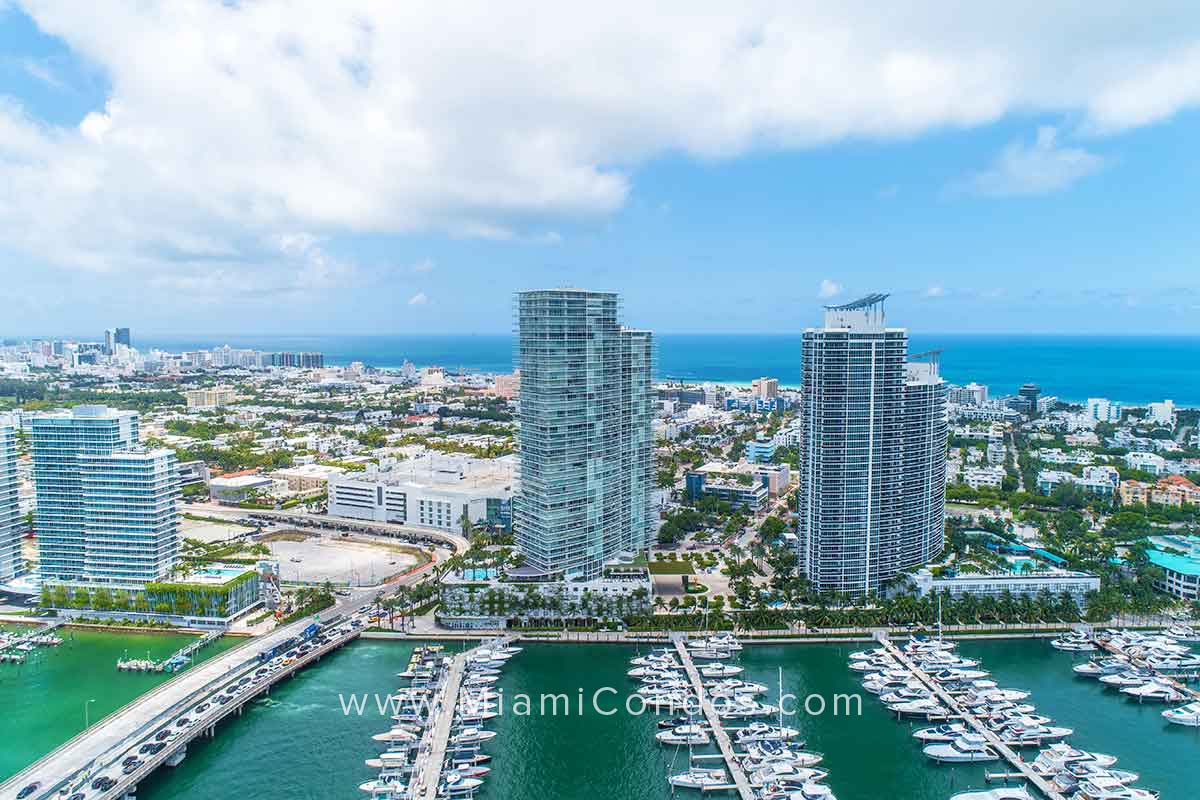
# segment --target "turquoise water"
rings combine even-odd
[[[1200,337],[1170,336],[1127,337],[1028,335],[978,335],[921,333],[910,336],[911,352],[941,349],[941,373],[952,382],[965,383],[973,380],[989,386],[993,395],[1011,394],[1028,380],[1040,384],[1044,393],[1079,402],[1097,395],[1133,404],[1172,398],[1182,405],[1200,405],[1200,370],[1180,368],[1200,361]],[[514,349],[510,335],[350,336],[233,336],[223,335],[140,341],[137,346],[179,351],[224,345],[270,350],[313,350],[323,352],[329,365],[360,361],[373,366],[400,366],[406,358],[418,366],[434,364],[477,371],[500,372],[512,370]],[[795,386],[800,380],[800,334],[665,334],[656,335],[659,378],[747,383],[760,375],[776,376],[784,385]]]
[[[635,647],[523,643],[524,651],[511,661],[499,686],[504,691],[508,712],[491,726],[501,735],[486,749],[495,756],[480,800],[534,798],[541,800],[668,800],[673,796],[664,778],[685,766],[687,754],[655,743],[656,716],[603,715],[592,709],[589,699],[596,690],[612,685],[620,695],[602,695],[602,709],[617,706],[636,685],[624,676]],[[254,705],[240,718],[220,727],[216,739],[195,745],[180,768],[160,771],[138,791],[142,800],[203,800],[249,796],[259,800],[361,796],[356,785],[374,776],[362,761],[379,750],[370,737],[388,726],[373,709],[362,717],[342,715],[338,693],[387,692],[395,687],[413,644],[360,640],[274,689],[270,700]],[[1122,767],[1143,773],[1140,785],[1161,790],[1164,800],[1188,800],[1200,796],[1200,734],[1168,725],[1158,716],[1161,706],[1139,706],[1070,673],[1071,656],[1053,650],[1045,640],[964,642],[962,652],[981,658],[1003,684],[1029,689],[1040,710],[1078,731],[1073,741],[1081,746],[1118,755]],[[827,714],[796,719],[810,748],[824,754],[829,783],[841,800],[944,800],[954,792],[983,785],[983,765],[936,766],[923,757],[911,733],[919,723],[898,723],[864,691],[861,716]],[[848,653],[864,645],[749,646],[740,656],[748,678],[775,687],[782,667],[784,690],[799,696],[861,692],[856,674],[845,668]],[[513,702],[518,694],[565,694],[572,704],[582,697],[585,713],[517,715]],[[697,799],[700,794],[680,789],[676,797]]]

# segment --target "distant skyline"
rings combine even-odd
[[[628,323],[667,333],[790,333],[819,322],[821,304],[889,291],[888,320],[919,333],[1200,334],[1200,228],[1194,220],[1200,176],[1200,17],[1193,4],[1113,2],[1099,15],[1090,4],[1002,4],[991,9],[923,3],[891,11],[869,3],[565,7],[480,5],[450,21],[436,3],[360,8],[328,3],[285,14],[272,1],[245,5],[200,2],[79,5],[61,0],[0,1],[0,335],[102,336],[104,327],[130,326],[138,337],[360,334],[506,333],[512,330],[512,295],[519,290],[568,286],[619,292]]]

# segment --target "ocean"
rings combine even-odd
[[[987,385],[993,395],[1013,394],[1022,383],[1035,382],[1048,394],[1076,402],[1100,396],[1134,405],[1170,398],[1180,405],[1200,406],[1200,336],[1124,336],[911,334],[910,353],[939,349],[942,375],[954,384],[974,381]],[[225,345],[271,351],[320,351],[329,365],[342,365],[357,361],[376,367],[399,367],[406,359],[419,366],[435,365],[478,372],[507,372],[513,368],[513,338],[508,335],[256,336],[248,335],[204,336],[135,340],[135,345],[144,350],[155,347],[174,352]],[[745,384],[760,376],[777,377],[784,386],[797,386],[800,379],[800,334],[657,334],[657,378]]]

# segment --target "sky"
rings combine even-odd
[[[0,336],[97,336],[105,327],[128,326],[143,334],[502,333],[512,328],[512,294],[521,289],[571,286],[621,292],[628,323],[664,332],[793,332],[818,321],[821,305],[889,291],[889,321],[920,332],[1200,334],[1200,158],[1200,8],[1193,2],[915,3],[689,2],[576,4],[440,3],[0,0]]]

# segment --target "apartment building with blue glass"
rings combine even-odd
[[[137,413],[100,406],[77,406],[69,411],[37,417],[31,422],[30,435],[37,503],[34,526],[38,537],[39,569],[43,581],[95,585],[135,586],[167,577],[177,558],[179,531],[177,500],[179,493],[178,467],[173,451],[140,447]]]
[[[22,562],[20,540],[22,527],[19,513],[17,475],[17,452],[15,428],[10,418],[0,414],[0,583],[8,582],[22,571]]]
[[[615,293],[559,289],[518,293],[516,361],[521,371],[519,418],[519,493],[514,497],[513,514],[516,541],[526,558],[527,572],[547,577],[597,577],[612,558],[645,550],[653,532],[651,497],[653,482],[652,388],[653,346],[650,332],[623,328],[618,321],[619,301]]]

